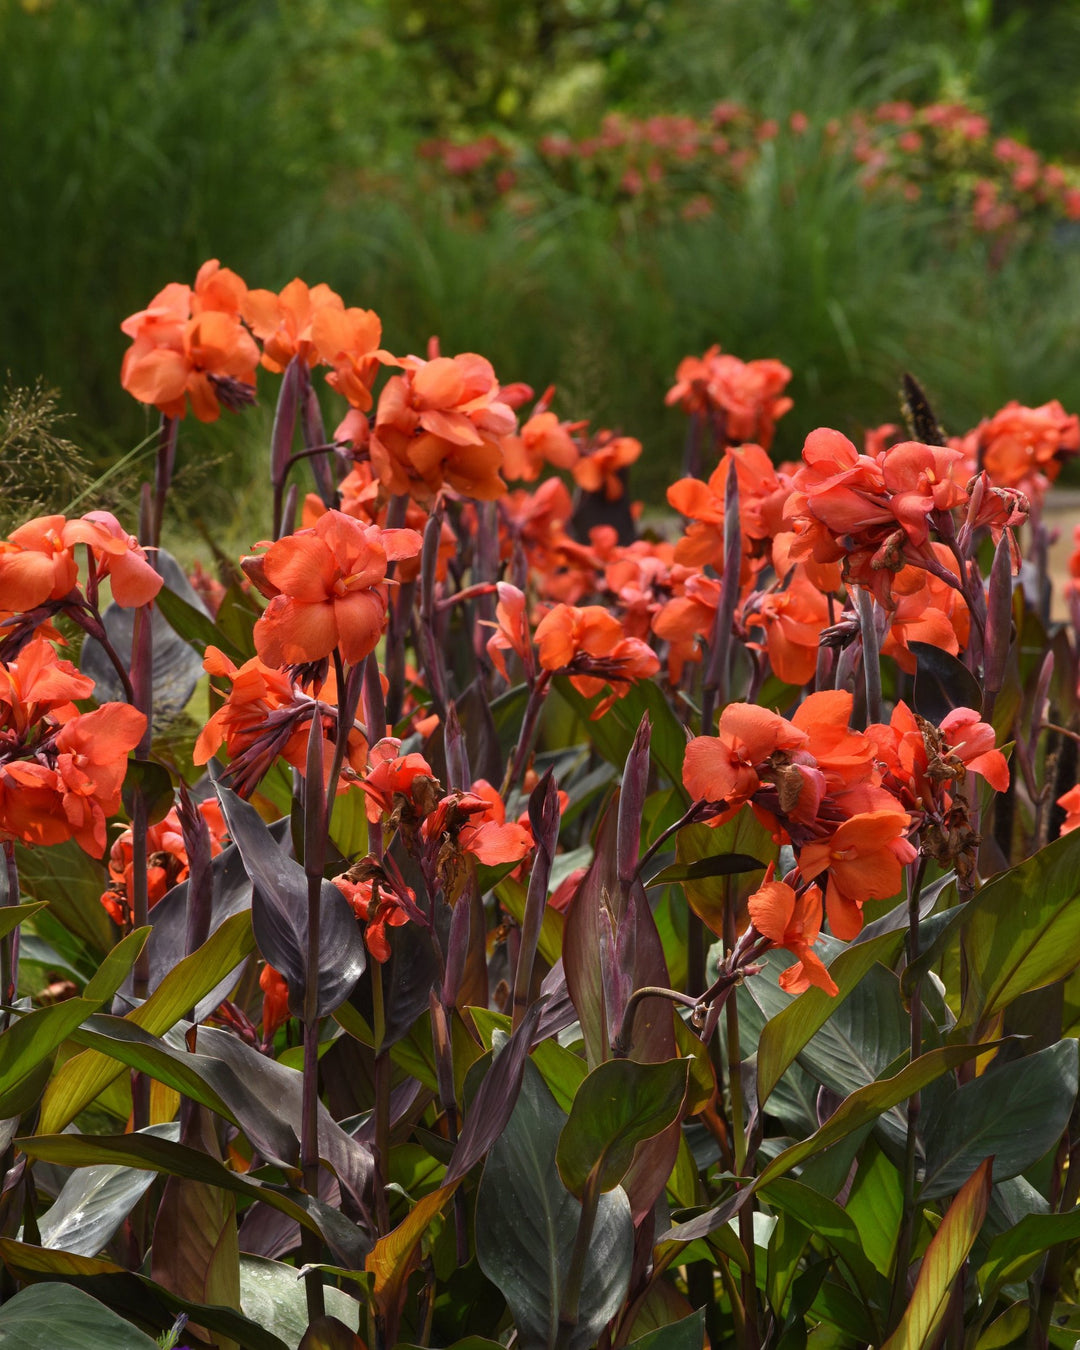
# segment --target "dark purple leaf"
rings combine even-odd
[[[915,711],[937,726],[951,710],[960,707],[979,709],[982,705],[982,691],[976,678],[960,660],[943,649],[927,643],[912,641],[908,645],[917,662],[913,700]]]
[[[291,456],[297,418],[300,377],[298,367],[304,358],[295,355],[287,367],[283,377],[275,410],[271,440],[271,483],[278,488],[285,482],[288,470],[288,462]]]
[[[464,1176],[486,1153],[505,1128],[517,1100],[534,1033],[543,1007],[543,1001],[537,1000],[529,1007],[522,1021],[494,1060],[474,1097],[443,1182],[446,1187]]]
[[[162,980],[188,953],[189,879],[172,888],[150,911],[151,930],[146,949],[149,962],[149,992],[153,992]],[[213,891],[208,936],[228,918],[251,907],[252,886],[239,851],[233,844],[212,860],[211,870]],[[235,983],[235,975],[231,972],[195,1007],[193,1020],[201,1020],[227,997]],[[125,1012],[133,1006],[132,982],[130,976],[121,987],[114,1011]],[[268,828],[276,844],[287,838],[289,822],[282,819]]]
[[[620,883],[629,884],[636,872],[640,848],[642,814],[647,793],[650,767],[651,721],[647,712],[642,717],[626,762],[619,800],[617,836],[617,870]]]
[[[590,1069],[609,1058],[611,1043],[620,1030],[623,1011],[632,991],[643,986],[670,984],[659,934],[640,881],[627,889],[618,882],[616,860],[616,808],[611,807],[600,824],[594,861],[570,905],[563,937],[563,964],[567,986],[579,1016]],[[672,1059],[676,1054],[671,1007],[664,1001],[646,1000],[636,1015],[630,1057],[645,1062]]]
[[[189,955],[203,945],[210,935],[213,903],[213,880],[210,833],[206,820],[199,811],[186,784],[181,780],[179,787],[178,816],[188,860],[189,873],[186,884],[188,889],[186,946],[185,955]]]
[[[244,867],[253,884],[252,919],[256,941],[264,958],[286,978],[291,1013],[301,1016],[307,984],[307,932],[308,880],[303,870],[276,841],[254,808],[218,781],[216,787],[229,834],[240,851]],[[324,881],[321,890],[319,970],[313,974],[318,983],[317,1016],[326,1016],[346,1000],[366,967],[366,956],[359,926],[343,894],[332,883]]]

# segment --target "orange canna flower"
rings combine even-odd
[[[765,635],[765,645],[772,670],[781,680],[793,685],[803,685],[813,678],[816,668],[821,635],[830,620],[828,598],[806,577],[804,569],[799,566],[785,586],[775,586],[752,597],[744,607],[742,618],[747,628],[763,628]]]
[[[311,367],[321,358],[311,335],[314,316],[324,307],[344,312],[344,305],[340,296],[324,283],[310,287],[297,276],[278,293],[263,289],[247,291],[241,306],[242,317],[263,345],[261,364],[271,372],[282,372],[294,356],[299,356]]]
[[[687,745],[683,771],[684,785],[696,801],[723,802],[730,808],[748,800],[759,787],[761,780],[757,771],[775,752],[797,750],[806,744],[807,734],[775,712],[748,703],[732,703],[725,708],[720,717],[717,735],[696,737]]]
[[[507,480],[535,481],[545,463],[564,470],[572,469],[579,459],[580,452],[574,437],[588,424],[584,422],[572,423],[561,421],[555,413],[545,410],[536,413],[523,424],[519,433],[506,436],[504,443],[505,462],[504,471]],[[506,392],[504,388],[503,395],[505,402]]]
[[[164,580],[154,569],[136,538],[125,531],[114,515],[104,511],[91,511],[80,519],[69,521],[64,528],[64,539],[72,544],[85,543],[92,553],[99,576],[110,578],[113,598],[117,604],[126,607],[137,607],[148,603],[159,593]]]
[[[489,361],[470,352],[451,358],[439,356],[429,362],[413,356],[402,359],[405,375],[390,377],[380,396],[370,445],[371,461],[378,478],[390,493],[411,493],[420,501],[428,501],[445,483],[467,497],[493,501],[506,491],[499,472],[503,462],[502,439],[516,429],[516,414],[504,400]]]
[[[259,657],[270,666],[297,665],[326,658],[338,647],[344,660],[354,664],[364,659],[376,647],[387,617],[387,563],[395,559],[412,557],[420,552],[422,537],[414,530],[381,530],[375,525],[366,526],[334,509],[318,519],[314,526],[272,543],[264,555],[243,560],[244,571],[271,601],[253,629]]]
[[[409,915],[393,892],[379,888],[375,881],[348,882],[344,877],[334,878],[336,885],[342,890],[358,918],[365,922],[365,943],[372,957],[381,964],[386,962],[392,953],[385,933],[388,926],[402,926],[409,921]],[[410,897],[415,904],[415,894],[410,890]]]
[[[262,1018],[263,1042],[270,1042],[279,1027],[288,1018],[288,987],[285,978],[267,962],[260,973],[259,984],[263,992]]]
[[[576,607],[559,603],[542,619],[535,632],[539,663],[543,670],[569,673],[573,687],[585,697],[592,697],[609,684],[613,692],[591,713],[594,720],[610,707],[617,697],[621,697],[632,683],[655,674],[660,666],[655,653],[642,640],[625,637],[620,622],[601,606]]]
[[[149,827],[147,833],[148,877],[148,904],[151,909],[169,890],[189,877],[189,868],[187,850],[177,808],[173,807],[162,820]],[[129,827],[111,845],[108,863],[110,885],[101,897],[101,902],[115,922],[123,928],[131,922],[133,901],[133,831]],[[223,849],[222,841],[227,833],[220,807],[215,799],[200,804],[198,809],[209,829],[211,856],[217,856]]]
[[[526,609],[526,597],[516,586],[500,581],[497,585],[498,602],[496,606],[496,630],[486,644],[488,656],[501,675],[509,682],[509,677],[503,653],[511,650],[522,660],[527,673],[531,673],[533,665],[533,652]]]
[[[33,609],[47,601],[63,599],[76,587],[78,579],[78,570],[73,551],[73,544],[64,537],[66,521],[62,515],[51,515],[30,520],[13,531],[6,541],[0,541],[0,588],[5,608],[20,613]]]
[[[388,736],[371,747],[369,769],[362,781],[368,818],[370,822],[377,823],[383,815],[393,811],[396,796],[411,797],[414,784],[418,778],[437,782],[431,767],[420,753],[400,754],[401,741]]]
[[[811,885],[800,895],[786,882],[774,880],[775,863],[770,863],[764,883],[748,900],[748,911],[754,927],[774,944],[791,952],[799,959],[780,974],[779,985],[787,992],[797,996],[813,984],[835,997],[839,990],[821,959],[811,950],[820,933],[822,918],[822,895],[819,886]]]
[[[189,402],[198,420],[213,421],[219,416],[221,401],[234,408],[254,399],[255,370],[260,358],[258,346],[239,318],[246,287],[238,276],[212,260],[201,267],[194,290],[175,282],[162,289],[147,309],[127,318],[120,329],[134,340],[122,363],[121,384],[136,400],[156,406],[167,416],[183,418]]]
[[[314,311],[311,322],[311,339],[321,360],[332,366],[326,381],[356,409],[365,413],[372,405],[373,400],[371,390],[382,362],[396,363],[395,358],[380,350],[381,320],[373,311],[356,308],[341,309],[325,303]]]
[[[798,855],[799,872],[806,881],[813,880],[827,870],[826,911],[833,934],[843,940],[852,940],[862,928],[862,906],[869,899],[889,899],[900,890],[903,866],[917,856],[916,849],[903,837],[912,817],[898,807],[857,813],[842,823],[829,838],[806,843]]]
[[[613,435],[609,432],[601,432],[595,439],[595,445],[572,465],[573,478],[584,491],[603,492],[608,502],[622,499],[624,489],[620,471],[636,461],[642,453],[641,442],[631,437]]]
[[[1056,800],[1056,805],[1066,812],[1066,817],[1061,826],[1059,833],[1063,835],[1077,828],[1080,824],[1080,784],[1065,793]]]
[[[93,693],[94,681],[78,671],[72,663],[59,657],[50,642],[39,631],[12,662],[0,664],[0,746],[6,747],[24,741],[35,725],[47,717],[58,724],[71,720],[78,713],[73,701],[87,698]]]
[[[715,344],[700,358],[688,357],[681,362],[676,373],[676,383],[667,393],[665,401],[669,406],[678,402],[689,415],[722,414],[724,419],[724,438],[731,443],[756,442],[767,450],[771,444],[776,421],[793,406],[792,400],[781,393],[791,379],[791,371],[779,361],[771,359],[744,362],[734,356],[722,353]]]

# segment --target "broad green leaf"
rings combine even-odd
[[[555,1165],[556,1147],[566,1120],[532,1064],[527,1064],[521,1091],[509,1122],[488,1155],[477,1199],[476,1244],[480,1268],[504,1296],[512,1312],[522,1350],[551,1350],[559,1329],[559,1311],[582,1206],[563,1186]],[[585,1266],[577,1325],[567,1339],[567,1350],[586,1350],[622,1304],[628,1286],[633,1245],[633,1232],[628,1201],[620,1188],[600,1197]]]
[[[233,1171],[197,1149],[140,1134],[122,1135],[92,1135],[64,1134],[19,1138],[17,1145],[27,1156],[69,1167],[120,1165],[147,1169],[164,1175],[185,1177],[221,1187],[251,1201],[260,1200],[320,1235],[343,1256],[343,1264],[362,1264],[365,1243],[362,1232],[340,1212],[301,1192]]]
[[[539,1042],[531,1051],[530,1057],[561,1109],[569,1112],[576,1092],[589,1071],[584,1060],[551,1038]],[[490,1048],[495,1030],[510,1034],[512,1018],[485,1008],[471,1007],[467,1009],[485,1047]]]
[[[637,1145],[667,1129],[683,1110],[689,1065],[687,1060],[668,1060],[660,1064],[639,1064],[632,1060],[610,1060],[596,1067],[579,1087],[554,1158],[566,1188],[580,1200],[591,1172],[597,1174],[597,1184],[602,1193],[616,1188],[629,1169]]]
[[[241,1252],[240,1259],[240,1303],[245,1316],[280,1338],[291,1350],[299,1345],[308,1324],[305,1287],[294,1266]],[[330,1285],[324,1285],[324,1299],[327,1312],[355,1330],[358,1324],[359,1305],[348,1295]]]
[[[579,1088],[557,1148],[556,1163],[561,1177],[568,1190],[581,1200],[589,1176],[594,1173],[600,1192],[608,1192],[621,1183],[631,1165],[638,1145],[664,1131],[680,1117],[686,1096],[689,1062],[681,1058],[651,1065],[619,1058],[605,1062],[592,1071]]]
[[[925,1126],[926,1171],[919,1197],[925,1201],[954,1193],[981,1160],[993,1156],[995,1176],[1002,1181],[1022,1173],[1055,1145],[1068,1124],[1078,1090],[1077,1041],[1070,1039],[992,1069],[949,1094]]]
[[[1058,1244],[1075,1242],[1080,1236],[1080,1207],[1066,1212],[1027,1216],[1013,1227],[993,1238],[978,1273],[979,1284],[985,1299],[992,1299],[1001,1287],[1027,1278],[1037,1266],[1045,1252]]]
[[[108,952],[116,941],[116,929],[100,902],[106,876],[101,863],[91,858],[72,840],[45,848],[30,848],[17,844],[15,850],[21,892],[35,900],[49,903],[48,915],[92,951],[100,956]]]
[[[961,1029],[986,1024],[1019,995],[1070,975],[1080,964],[1080,831],[1073,831],[1046,845],[1024,862],[991,880],[968,904],[963,929],[963,946],[969,974],[968,990],[959,1020]]]
[[[539,954],[549,966],[553,966],[561,956],[565,920],[562,914],[547,904],[544,911],[538,945]],[[523,921],[527,891],[527,886],[507,875],[494,886],[494,893],[501,906],[519,923]]]
[[[871,941],[846,947],[829,966],[830,973],[840,992],[833,998],[820,989],[813,987],[792,1001],[766,1023],[759,1040],[757,1066],[757,1087],[759,1104],[763,1106],[785,1071],[821,1028],[832,1018],[876,962],[891,968],[903,944],[904,933],[886,933]],[[750,988],[752,995],[756,984],[751,980]]]
[[[864,1252],[880,1273],[887,1276],[891,1273],[901,1224],[903,1201],[901,1176],[897,1169],[872,1139],[863,1149],[854,1181],[844,1208],[856,1225]]]
[[[769,833],[746,806],[729,821],[717,827],[701,824],[684,827],[676,836],[676,857],[679,864],[692,865],[709,859],[737,854],[762,860],[762,868],[777,856],[777,847]],[[691,908],[716,935],[722,934],[724,898],[735,886],[725,876],[689,880],[682,883]]]
[[[0,938],[5,937],[19,925],[47,906],[48,902],[44,900],[35,902],[12,905],[0,908]]]
[[[131,933],[107,955],[99,971],[87,985],[85,995],[32,1011],[13,1023],[0,1037],[0,1116],[15,1116],[27,1109],[43,1085],[41,1067],[87,1017],[96,1012],[115,992],[133,964],[146,939],[149,930],[145,928]],[[29,1092],[31,1102],[23,1101]]]
[[[189,643],[202,661],[208,646],[215,645],[239,666],[248,658],[244,651],[201,609],[166,585],[159,592],[155,602],[174,633]]]
[[[110,1350],[155,1350],[157,1343],[101,1303],[82,1291],[65,1284],[38,1284],[22,1290],[0,1308],[0,1345],[9,1350],[59,1350],[63,1347],[106,1347]]]
[[[896,1330],[881,1350],[922,1350],[931,1344],[946,1312],[953,1285],[977,1237],[987,1210],[991,1187],[991,1159],[983,1162],[958,1193],[947,1211],[924,1256],[910,1302]]]
[[[224,921],[203,946],[176,966],[144,1003],[130,1013],[127,1020],[153,1035],[160,1036],[182,1018],[195,1003],[247,957],[254,947],[249,911],[244,911]],[[94,1051],[86,1051],[66,1063],[54,1077],[45,1094],[39,1128],[42,1135],[60,1131],[124,1070],[117,1061]]]
[[[850,1276],[853,1285],[871,1316],[888,1301],[889,1288],[863,1251],[859,1232],[854,1222],[840,1205],[799,1182],[783,1176],[761,1191],[762,1197],[773,1207],[792,1217],[805,1228],[829,1244]]]
[[[927,1086],[949,1070],[991,1048],[991,1046],[945,1046],[926,1053],[892,1077],[869,1085],[851,1094],[812,1136],[793,1145],[776,1156],[766,1167],[754,1185],[758,1189],[863,1126],[876,1120],[891,1108]]]
[[[135,930],[113,947],[103,960],[98,970],[84,988],[84,998],[103,1004],[114,996],[133,967],[147,940],[150,932],[148,927]]]
[[[358,788],[354,787],[338,794],[335,799],[329,830],[330,839],[345,859],[352,861],[368,853],[368,824],[365,802],[365,794]]]
[[[282,1340],[233,1309],[195,1304],[184,1300],[144,1276],[109,1261],[81,1256],[67,1251],[51,1250],[0,1237],[0,1254],[5,1265],[19,1281],[32,1283],[61,1281],[103,1301],[116,1312],[120,1312],[131,1319],[162,1330],[172,1327],[177,1313],[186,1313],[193,1322],[240,1343],[248,1350],[294,1350]],[[95,1343],[91,1350],[100,1350]]]
[[[702,1350],[705,1332],[704,1323],[705,1310],[701,1308],[686,1317],[649,1332],[629,1343],[626,1350]]]
[[[66,1181],[53,1204],[39,1220],[40,1245],[92,1258],[109,1243],[137,1202],[153,1182],[154,1173],[123,1166],[103,1166],[75,1170]],[[174,1140],[178,1138],[179,1126],[175,1123],[147,1127],[146,1133]]]
[[[980,1334],[976,1344],[976,1350],[1007,1350],[1018,1345],[1029,1323],[1033,1310],[1029,1300],[1013,1303]]]

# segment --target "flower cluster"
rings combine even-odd
[[[74,702],[90,697],[95,683],[58,656],[52,644],[40,633],[12,660],[0,664],[0,839],[47,846],[73,839],[91,856],[101,857],[106,847],[106,819],[118,810],[128,755],[138,744],[146,727],[146,716],[126,703],[108,702],[89,712],[79,712]]]
[[[1005,238],[1029,221],[1043,218],[1080,220],[1080,181],[1074,167],[1043,159],[1035,150],[1011,138],[995,136],[986,117],[959,103],[914,104],[896,100],[815,125],[803,110],[792,111],[785,125],[726,99],[702,119],[667,113],[639,119],[608,113],[597,132],[576,139],[560,134],[541,134],[533,145],[517,148],[490,135],[468,142],[433,140],[419,146],[419,155],[458,188],[470,210],[489,209],[502,200],[517,213],[533,212],[553,188],[607,201],[633,202],[640,210],[695,220],[723,209],[725,193],[745,187],[766,146],[782,137],[814,144],[816,160],[824,153],[855,170],[861,189],[868,195],[897,197],[904,201],[939,200],[977,232]]]

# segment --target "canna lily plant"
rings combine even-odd
[[[0,984],[0,1130],[6,1155],[0,1192],[1,1331],[25,1345],[91,1344],[390,1350],[405,1346],[539,1350],[1072,1345],[1080,1333],[1075,1257],[1080,1241],[1078,555],[1062,588],[1049,571],[1048,490],[1080,433],[1061,406],[1007,407],[961,438],[946,438],[916,382],[906,376],[907,431],[873,429],[861,449],[834,429],[813,431],[794,463],[778,459],[790,372],[778,361],[744,363],[716,348],[682,363],[668,400],[690,418],[684,477],[670,488],[667,531],[638,529],[627,496],[628,468],[648,447],[551,411],[556,392],[502,384],[481,355],[393,356],[376,316],[297,278],[276,296],[212,262],[125,322],[124,387],[163,415],[154,483],[144,489],[135,535],[103,511],[26,521],[0,544]],[[238,412],[273,379],[272,519],[250,524],[255,550],[218,581],[185,573],[162,546],[184,416]],[[322,397],[349,404],[328,437]]]

